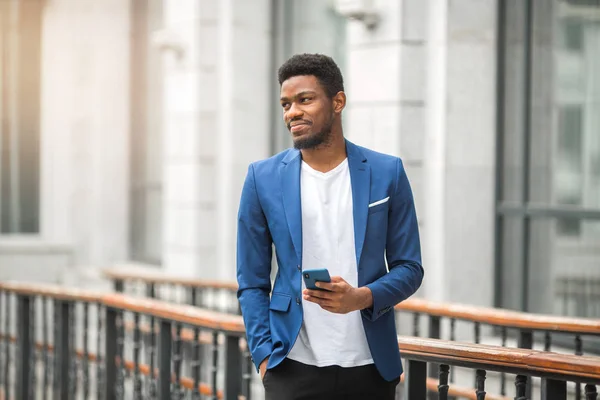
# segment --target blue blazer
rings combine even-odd
[[[301,156],[299,150],[289,149],[268,159],[253,163],[249,167],[242,191],[238,217],[237,246],[237,264],[238,296],[245,325],[250,354],[257,369],[263,360],[270,356],[267,368],[273,368],[283,361],[293,346],[300,330],[303,318],[301,297],[302,229],[300,190]],[[391,381],[400,376],[402,369],[395,325],[394,306],[412,295],[421,285],[424,273],[421,263],[420,241],[412,192],[402,162],[399,158],[375,152],[346,141],[346,145],[352,189],[355,246],[359,287],[366,286],[372,291],[373,307],[361,311],[366,336],[375,365],[384,379]],[[273,244],[279,269],[271,289],[271,266]],[[368,205],[388,197],[388,201],[370,207]]]

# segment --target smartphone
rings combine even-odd
[[[326,290],[315,286],[315,282],[331,282],[331,278],[327,269],[313,269],[309,270],[305,270],[302,272],[305,284],[308,289],[317,290]]]

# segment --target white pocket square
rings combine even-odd
[[[386,202],[389,200],[389,196],[381,200],[371,203],[368,207],[370,208]]]

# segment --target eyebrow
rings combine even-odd
[[[301,96],[309,94],[313,95],[317,93],[314,91],[307,90],[298,93],[294,96],[292,96],[292,98],[296,98]],[[291,99],[285,96],[280,98],[280,101],[288,101]]]

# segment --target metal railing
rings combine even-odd
[[[250,376],[247,372],[251,364],[244,340],[245,333],[241,317],[213,312],[190,306],[172,304],[157,300],[137,298],[120,294],[101,294],[53,286],[32,285],[13,283],[0,283],[0,386],[4,399],[156,399],[183,398],[189,394],[193,398],[228,399],[249,398]],[[188,362],[184,366],[183,341],[191,344],[191,351],[186,355]],[[182,336],[183,329],[192,338]]]
[[[4,399],[177,399],[190,398],[231,399],[250,398],[250,362],[243,339],[244,331],[241,317],[204,310],[191,306],[118,294],[100,294],[54,286],[0,283],[1,336],[0,389]],[[576,356],[525,349],[517,349],[412,337],[400,337],[398,344],[406,366],[402,384],[401,398],[412,400],[426,399],[426,390],[434,389],[441,400],[453,396],[486,399],[486,374],[499,372],[515,375],[515,400],[527,400],[528,376],[541,378],[541,400],[567,399],[569,381],[584,385],[585,400],[597,400],[596,385],[600,384],[600,357]],[[450,370],[455,366],[475,370],[476,385],[469,396],[449,385]],[[187,371],[183,366],[183,342],[192,343],[192,362]],[[439,365],[437,379],[428,377],[427,365]]]
[[[575,355],[584,355],[584,344],[589,344],[585,350],[594,353],[600,353],[600,320],[526,313],[494,308],[447,303],[442,303],[413,298],[410,298],[395,307],[399,331],[410,324],[410,329],[406,333],[416,337],[424,336],[437,339],[446,339],[452,341],[462,340],[477,344],[481,343],[483,329],[487,330],[489,336],[494,336],[502,347],[510,346],[528,349],[537,348],[546,351],[573,351]],[[131,264],[124,264],[103,271],[105,277],[113,282],[115,290],[141,296],[146,296],[183,304],[190,304],[227,313],[240,314],[237,298],[237,284],[231,282],[211,281],[171,276],[157,269]],[[507,392],[507,379],[505,373],[501,373],[499,392],[503,397]],[[580,399],[582,394],[582,385],[575,384],[576,399]],[[432,377],[438,374],[435,366],[429,370]],[[570,343],[572,348],[565,348],[564,343]],[[528,395],[533,386],[528,384]],[[472,335],[464,337],[470,331]]]

